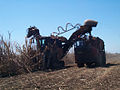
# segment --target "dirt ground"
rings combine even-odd
[[[106,67],[90,68],[82,67],[84,68],[78,68],[75,64],[66,66],[66,68],[64,69],[54,71],[50,72],[44,72],[40,71],[28,74],[20,75],[11,77],[1,78],[0,79],[0,90],[7,90],[5,89],[14,90],[120,90],[120,56],[119,54],[113,55],[112,54],[107,56],[107,65]]]

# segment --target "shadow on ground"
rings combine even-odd
[[[116,66],[120,65],[120,64],[114,64],[108,63],[104,66],[107,68],[111,67],[112,66]]]
[[[87,65],[86,68],[96,68],[100,67],[107,68],[114,66],[116,66],[120,65],[120,64],[107,63],[105,66],[98,66],[92,65],[88,67]]]
[[[45,70],[45,72],[49,72],[58,70],[67,69],[75,66],[70,65],[69,66],[65,66],[60,68],[53,69],[49,69]]]

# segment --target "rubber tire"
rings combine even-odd
[[[81,63],[77,62],[77,66],[80,68],[80,67],[84,67],[84,63]]]
[[[65,66],[65,62],[64,61],[60,61],[60,66],[63,67]]]
[[[95,67],[95,63],[86,63],[86,65],[88,68],[92,68]]]
[[[105,52],[103,51],[99,53],[96,60],[96,66],[98,67],[101,66],[99,67],[104,67],[106,64],[106,59]]]
[[[98,53],[96,60],[96,65],[94,66],[98,67],[102,66],[102,57],[101,53]]]
[[[102,66],[106,66],[106,58],[105,51],[103,51],[102,53],[101,51],[102,57]]]

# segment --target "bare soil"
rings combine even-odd
[[[13,90],[17,90],[15,89],[24,90],[120,90],[120,55],[118,54],[114,55],[107,55],[107,65],[106,67],[88,68],[84,67],[82,68],[78,68],[75,64],[71,64],[67,66],[66,67],[66,68],[60,70],[50,71],[48,72],[47,70],[46,72],[40,71],[32,73],[24,74],[16,76],[3,78],[0,78],[0,90],[8,90],[6,89]]]

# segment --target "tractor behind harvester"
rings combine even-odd
[[[64,67],[64,61],[61,61],[61,60],[68,52],[70,48],[74,45],[75,62],[75,64],[76,62],[78,67],[82,67],[86,64],[89,67],[94,66],[92,65],[99,66],[104,66],[106,64],[106,60],[105,53],[104,44],[103,40],[102,40],[98,37],[94,37],[91,35],[92,27],[96,27],[97,23],[96,21],[91,20],[87,20],[83,23],[85,24],[82,26],[78,24],[77,23],[74,27],[72,24],[68,23],[66,25],[66,30],[64,30],[60,25],[58,28],[58,32],[59,33],[55,32],[52,33],[57,35],[45,36],[41,36],[39,32],[39,28],[38,30],[35,26],[33,27],[28,28],[28,32],[27,37],[28,38],[32,37],[31,40],[35,39],[37,44],[37,51],[40,51],[41,55],[44,55],[41,57],[43,57],[41,61],[41,67],[39,68],[48,69],[54,69]],[[59,35],[74,29],[76,29],[77,27],[77,30],[71,35],[69,39],[67,39],[64,37],[60,37]],[[67,31],[67,28],[69,25],[73,27]],[[60,28],[63,31],[62,33],[60,30]]]

